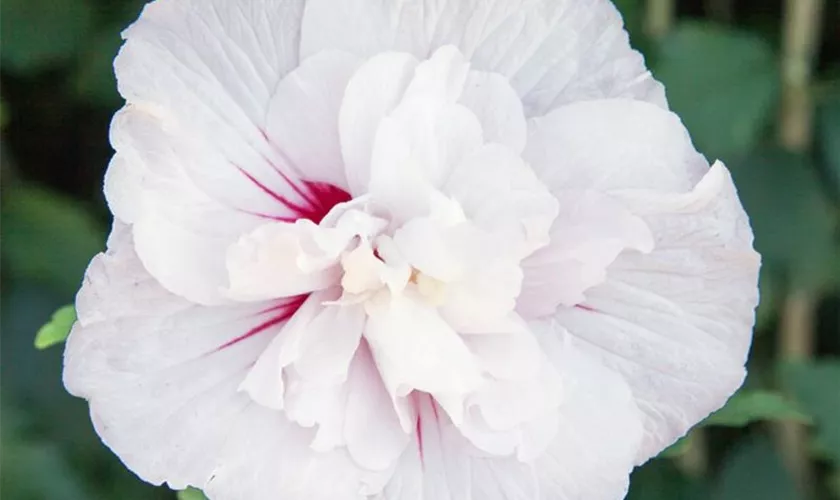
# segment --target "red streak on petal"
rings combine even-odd
[[[243,168],[236,166],[237,169],[262,191],[281,203],[288,209],[297,214],[301,214],[310,210],[310,208],[299,205],[292,202],[274,191],[261,182]]]
[[[591,312],[598,312],[598,311],[590,306],[585,305],[581,304],[578,304],[574,306],[575,308]]]
[[[257,179],[243,168],[235,166],[245,177],[262,191],[281,203],[286,209],[292,212],[293,216],[278,216],[262,213],[251,213],[255,216],[283,222],[291,223],[301,219],[307,219],[317,224],[324,218],[335,205],[351,200],[351,195],[342,189],[330,184],[318,182],[302,181],[302,187],[298,186],[284,173],[278,169],[275,169],[288,185],[304,200],[305,204],[295,203],[273,190]]]
[[[342,189],[330,184],[304,181],[306,187],[315,198],[315,202],[312,209],[304,217],[317,224],[320,223],[333,207],[341,203],[347,202],[351,200],[351,195]]]
[[[289,302],[285,302],[259,312],[259,314],[273,313],[277,313],[276,315],[234,338],[217,348],[216,351],[220,351],[248,339],[290,319],[296,313],[308,296],[308,294],[294,297]]]

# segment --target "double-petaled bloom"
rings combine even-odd
[[[740,386],[751,335],[759,258],[752,248],[752,234],[726,167],[698,155],[679,119],[667,109],[664,92],[629,45],[618,14],[607,0],[157,0],[128,30],[115,66],[125,106],[114,118],[110,139],[116,151],[104,187],[115,220],[107,251],[93,259],[77,301],[78,321],[67,344],[64,378],[69,391],[90,401],[92,421],[104,442],[140,477],[150,482],[203,488],[211,499],[354,500],[618,500],[626,491],[629,471],[675,441]]]

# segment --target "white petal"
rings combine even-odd
[[[363,64],[352,77],[347,85],[339,113],[339,125],[342,153],[346,170],[346,175],[351,192],[357,195],[367,191],[374,138],[380,122],[401,100],[405,90],[414,75],[414,70],[418,62],[410,53],[386,52],[372,57]]]
[[[559,215],[551,227],[551,243],[524,260],[522,264],[524,275],[522,291],[518,299],[517,311],[526,317],[533,318],[553,313],[559,305],[572,306],[585,302],[585,291],[605,280],[608,267],[622,251],[631,249],[647,253],[653,249],[654,241],[650,230],[644,221],[630,212],[613,198],[593,191],[555,191],[560,206]]]
[[[458,47],[475,69],[500,73],[509,79],[524,102],[527,116],[539,116],[562,104],[578,100],[611,97],[624,97],[646,100],[665,107],[664,91],[644,68],[642,57],[631,49],[619,15],[612,3],[606,0],[544,0],[440,1],[371,3],[363,0],[347,0],[338,5],[329,0],[311,0],[307,3],[303,21],[301,51],[303,57],[328,49],[348,50],[365,58],[386,50],[406,51],[421,59],[427,58],[438,48],[450,44]]]
[[[480,147],[483,141],[480,123],[474,114],[464,106],[456,104],[446,104],[430,98],[416,97],[402,102],[390,115],[381,121],[374,140],[371,162],[371,171],[368,189],[375,202],[387,207],[396,225],[411,218],[428,214],[436,195],[435,191],[451,173],[452,169],[471,153]]]
[[[504,231],[509,239],[520,247],[521,256],[525,256],[548,243],[548,231],[558,211],[557,202],[545,186],[529,167],[510,149],[501,145],[489,144],[476,151],[455,168],[443,189],[462,205],[467,216],[479,226],[494,231]]]
[[[757,297],[758,256],[752,249],[752,234],[728,172],[721,164],[716,164],[691,193],[663,195],[652,192],[628,192],[622,200],[649,225],[656,240],[655,250],[647,255],[629,252],[620,255],[609,269],[607,281],[589,292],[587,303],[592,310],[560,308],[555,317],[578,341],[582,349],[622,375],[630,386],[645,416],[645,438],[636,460],[641,463],[671,444],[692,426],[720,407],[741,384],[745,374],[744,364],[750,343]]]
[[[302,356],[294,362],[295,370],[300,377],[312,383],[327,384],[340,384],[346,380],[350,364],[359,345],[365,321],[365,312],[361,305],[333,305],[325,307],[306,328],[301,347]]]
[[[149,276],[131,249],[131,234],[116,226],[107,253],[94,258],[77,301],[80,319],[67,342],[63,379],[69,391],[90,401],[92,419],[101,438],[131,470],[145,480],[157,484],[165,482],[177,490],[192,484],[205,490],[213,498],[294,498],[303,492],[304,498],[353,500],[366,477],[342,451],[315,455],[308,448],[313,434],[289,423],[283,415],[254,403],[246,393],[236,391],[248,370],[282,324],[266,310],[270,303],[211,308],[194,305],[166,291]],[[331,477],[328,487],[315,478]],[[229,342],[252,331],[236,343]]]
[[[457,334],[440,317],[435,308],[422,302],[422,298],[409,294],[390,296],[387,292],[365,304],[369,317],[364,333],[389,392],[393,396],[406,396],[412,389],[432,393],[441,392],[446,393],[465,394],[475,389],[480,382],[479,370],[474,358]]]
[[[181,159],[179,166],[202,190],[226,205],[253,213],[271,214],[291,208],[282,206],[278,199],[286,200],[298,207],[306,205],[306,192],[293,170],[275,150],[265,136],[266,111],[275,88],[288,71],[298,65],[299,29],[304,2],[297,0],[282,3],[254,0],[246,7],[223,0],[205,2],[160,1],[148,5],[138,20],[123,33],[126,42],[114,63],[119,89],[129,106],[153,110],[165,124],[167,134],[173,136]]]
[[[525,146],[527,138],[527,125],[521,100],[509,83],[503,76],[494,73],[471,71],[468,75],[459,102],[470,109],[478,118],[481,123],[484,135],[486,141],[505,145],[515,153],[520,154]]]
[[[708,162],[693,148],[689,135],[676,115],[647,103],[618,99],[572,103],[562,107],[541,118],[530,120],[528,142],[523,157],[536,172],[538,176],[552,191],[562,189],[591,189],[601,191],[642,188],[668,192],[681,192],[692,188],[708,170]]]
[[[635,455],[642,437],[642,416],[625,381],[615,373],[604,367],[577,348],[560,326],[549,322],[532,323],[532,328],[537,332],[547,355],[553,361],[562,381],[563,400],[559,408],[560,418],[557,433],[546,451],[533,465],[539,477],[541,493],[547,498],[609,500],[623,498],[627,492],[629,472],[633,469]]]
[[[403,454],[394,474],[381,495],[373,497],[377,500],[388,500],[396,498],[403,500],[532,500],[540,497],[538,482],[532,467],[514,458],[489,459],[484,456],[462,437],[449,419],[426,394],[415,394],[413,398],[417,409],[417,434]]]
[[[531,333],[518,317],[511,324],[515,327],[506,332],[461,336],[464,342],[478,359],[482,369],[497,379],[521,381],[531,379],[540,368],[541,354],[540,347]]]
[[[265,224],[245,235],[229,248],[227,256],[227,267],[231,284],[226,295],[237,300],[263,300],[276,297],[290,297],[325,288],[338,283],[340,275],[338,264],[339,253],[352,239],[352,234],[342,234],[336,243],[325,248],[320,245],[320,233],[329,231],[313,224],[309,221],[303,220],[295,224],[280,222]]]
[[[469,71],[469,63],[459,51],[453,46],[444,46],[434,52],[427,60],[420,63],[415,70],[415,75],[405,92],[404,99],[419,97],[429,98],[442,103],[451,104],[457,102],[463,91]]]
[[[268,109],[266,133],[276,147],[282,151],[296,168],[305,175],[307,180],[323,182],[345,189],[349,188],[345,177],[338,132],[338,119],[345,89],[359,62],[356,57],[343,52],[330,51],[320,53],[305,60],[278,85]]]
[[[431,299],[440,306],[440,313],[451,327],[460,333],[474,332],[483,333],[505,332],[509,324],[509,316],[515,306],[516,298],[520,291],[522,276],[518,258],[507,235],[491,233],[468,223],[461,223],[447,228],[430,218],[419,218],[411,221],[396,232],[394,241],[409,264],[421,273],[417,278],[420,294],[427,295],[422,288],[427,277],[435,281],[441,293],[433,293]]]
[[[344,431],[349,453],[358,464],[366,469],[382,470],[392,466],[408,444],[410,436],[402,427],[391,397],[386,390],[369,349],[363,345],[358,351],[350,368],[350,374],[347,385],[348,396]]]
[[[134,237],[138,252],[148,270],[169,290],[196,302],[209,304],[225,302],[219,291],[227,282],[224,260],[226,248],[242,234],[264,222],[261,218],[231,209],[209,197],[197,187],[181,168],[183,163],[194,160],[174,136],[168,133],[157,116],[134,105],[117,112],[111,126],[111,140],[118,153],[110,167],[106,179],[106,198],[118,218],[134,224]]]

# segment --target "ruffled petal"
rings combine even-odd
[[[646,253],[653,249],[654,242],[652,233],[646,223],[613,198],[594,191],[560,191],[555,193],[560,206],[559,215],[552,226],[550,244],[524,260],[522,264],[524,275],[522,292],[518,298],[517,311],[529,319],[552,314],[560,304],[569,307],[581,304],[586,300],[585,291],[606,279],[608,266],[625,250],[634,250]]]
[[[314,432],[290,423],[282,414],[257,404],[245,393],[237,390],[242,379],[285,321],[274,303],[216,307],[197,306],[166,291],[147,273],[133,251],[130,231],[118,224],[110,240],[108,252],[93,259],[77,301],[79,319],[68,340],[65,353],[64,383],[71,393],[89,400],[93,423],[104,442],[140,477],[157,485],[165,482],[177,490],[192,485],[203,489],[213,498],[294,498],[305,490],[306,498],[355,500],[359,489],[368,484],[381,486],[384,482],[380,474],[360,470],[344,451],[315,454],[309,448]],[[321,479],[331,477],[328,485]]]
[[[708,170],[708,162],[694,148],[687,132],[676,115],[648,103],[618,99],[574,103],[561,107],[547,115],[530,121],[528,142],[523,156],[550,190],[593,190],[605,192],[622,189],[649,189],[666,192],[684,192],[691,189]]]
[[[380,296],[368,301],[365,306],[369,316],[364,335],[369,344],[375,360],[389,393],[394,397],[403,397],[416,390],[437,394],[450,393],[464,395],[476,389],[481,382],[480,372],[475,359],[458,335],[438,314],[434,307],[424,302],[422,297],[407,293],[393,296],[384,291]]]
[[[665,107],[664,91],[645,69],[641,55],[631,49],[618,12],[608,0],[518,0],[417,2],[399,1],[379,3],[356,0],[343,1],[338,5],[329,0],[310,0],[306,5],[302,28],[301,53],[304,57],[328,49],[343,49],[365,57],[389,50],[405,51],[423,60],[440,47],[454,44],[473,65],[474,69],[499,73],[508,78],[523,102],[528,116],[540,116],[565,103],[581,100],[617,97],[645,100]]]
[[[549,230],[558,212],[557,201],[526,163],[509,148],[498,144],[487,144],[466,158],[454,170],[444,186],[444,192],[459,202],[468,218],[479,226],[497,233],[503,232],[509,240],[517,246],[520,259],[549,242]]]
[[[741,384],[745,375],[744,365],[750,344],[757,296],[757,283],[760,258],[752,248],[752,234],[728,172],[721,163],[714,165],[693,190],[687,193],[663,195],[652,191],[627,191],[620,200],[650,227],[655,239],[655,249],[648,255],[632,252],[621,253],[609,269],[605,283],[587,292],[587,308],[560,308],[553,318],[567,329],[581,349],[624,377],[644,414],[645,437],[636,459],[640,464],[671,444],[695,424],[720,407]]]

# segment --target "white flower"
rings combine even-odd
[[[662,89],[630,48],[618,14],[607,0],[157,0],[125,33],[126,42],[115,63],[120,91],[128,103],[113,120],[111,139],[116,152],[106,178],[106,193],[115,221],[107,252],[94,258],[77,301],[79,319],[67,344],[64,378],[69,391],[89,401],[96,431],[130,469],[149,482],[203,488],[211,499],[354,500],[490,500],[617,499],[625,495],[629,470],[656,454],[721,405],[742,382],[757,296],[758,255],[729,174],[719,162],[710,168],[666,105]]]

